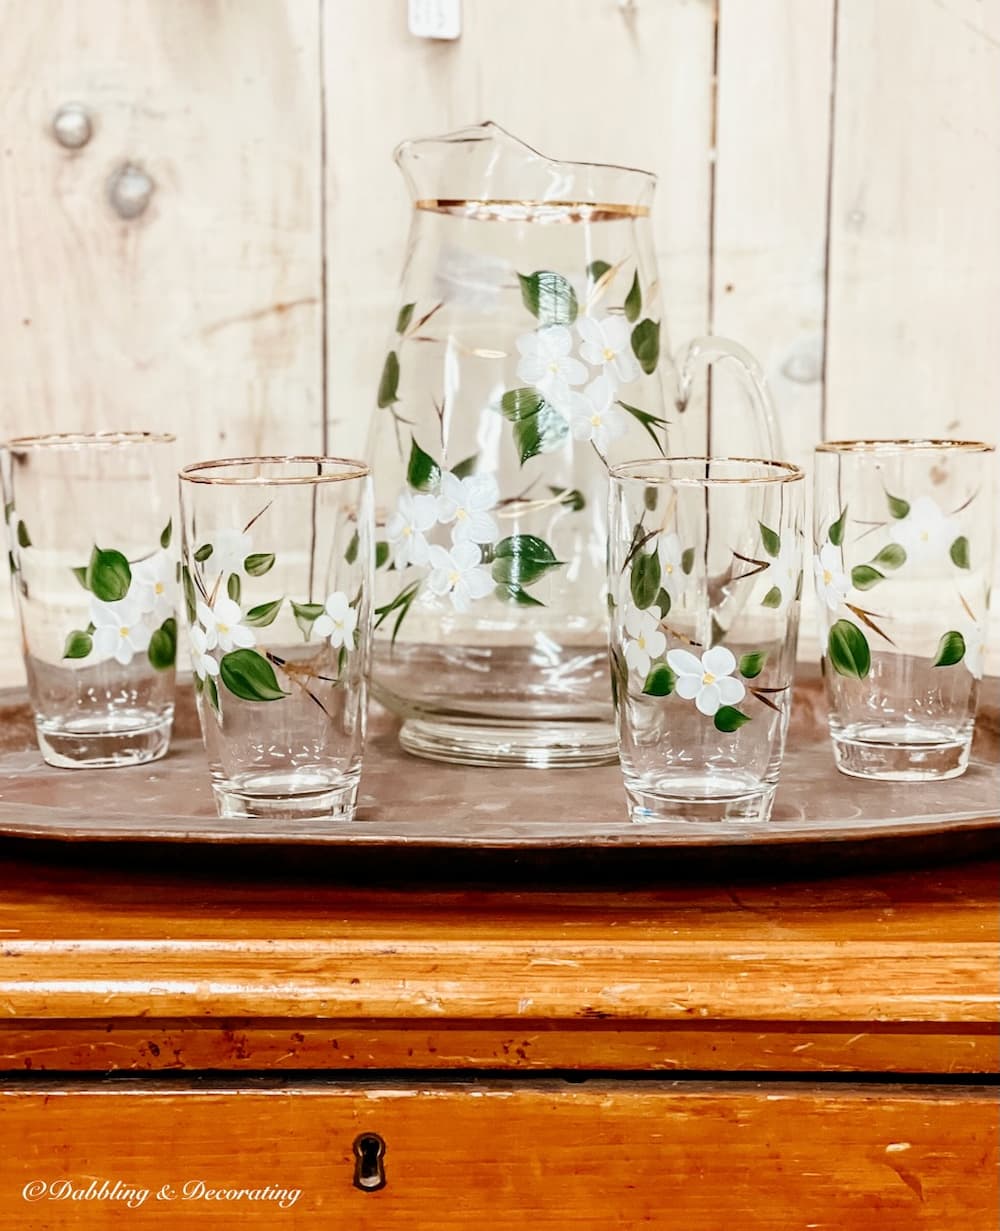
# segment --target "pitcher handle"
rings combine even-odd
[[[698,337],[691,341],[681,355],[677,364],[678,378],[677,408],[681,413],[686,409],[695,376],[702,366],[708,367],[717,361],[727,359],[733,361],[738,369],[754,410],[759,430],[766,447],[766,460],[783,460],[784,453],[780,430],[763,371],[754,356],[742,345],[730,339],[714,335]]]

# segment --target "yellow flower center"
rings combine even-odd
[[[929,533],[926,529],[920,533],[920,540],[925,543],[929,541]]]
[[[461,575],[456,569],[449,574],[449,582],[452,587],[454,587],[460,579]]]
[[[403,536],[408,538],[412,536],[413,532],[413,527],[409,525],[406,525],[403,530]]]
[[[830,570],[824,568],[823,575],[823,584],[829,586],[832,582],[832,574]]]
[[[130,631],[128,627],[122,626],[119,631],[122,638],[128,637]]]
[[[668,575],[672,575],[674,570],[674,566],[669,563],[664,565],[663,571]]]
[[[468,515],[467,511],[463,508],[459,508],[456,513],[456,520],[460,521],[466,519]]]
[[[548,370],[553,374],[558,374],[559,370],[559,364],[557,360],[552,360],[548,365]]]
[[[216,625],[219,633],[224,635],[228,635],[230,631],[230,627],[226,624],[220,623]]]
[[[602,423],[601,417],[599,413],[594,413],[591,417],[590,421],[593,427],[600,427]]]
[[[702,679],[702,684],[708,686],[713,684],[716,682],[716,678],[711,672],[704,672]]]
[[[154,586],[154,592],[157,596],[161,596],[165,593],[165,588],[162,582],[156,582]]]
[[[637,643],[641,650],[646,650],[646,641],[644,635],[640,634],[637,638]]]
[[[610,362],[616,357],[616,350],[606,346],[602,351],[605,362]]]

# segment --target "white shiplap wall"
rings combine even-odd
[[[6,275],[0,297],[0,432],[170,424],[187,456],[273,449],[358,450],[363,441],[408,224],[408,201],[389,154],[398,141],[491,117],[553,155],[647,165],[661,177],[654,225],[674,344],[709,327],[741,339],[758,354],[768,374],[791,455],[802,460],[821,435],[949,433],[995,438],[1000,376],[1000,0],[463,0],[464,36],[455,44],[418,41],[408,34],[401,0],[0,0],[0,259]],[[108,204],[108,178],[126,162],[139,166],[156,185],[147,211],[131,222],[118,219]],[[81,151],[62,150],[47,130],[57,108],[83,102],[94,118],[94,137]],[[21,679],[6,592],[0,602],[0,683]],[[712,432],[718,439],[726,405],[721,381]]]

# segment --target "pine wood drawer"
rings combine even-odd
[[[996,1231],[998,1126],[995,1089],[981,1087],[663,1081],[360,1083],[313,1082],[208,1084],[196,1081],[58,1082],[54,1080],[0,1087],[0,1227],[24,1231],[124,1227],[269,1228],[375,1231],[523,1230],[524,1226],[580,1231],[644,1225],[699,1231],[805,1228],[960,1228],[964,1231]],[[385,1186],[373,1192],[356,1188],[354,1144],[360,1134],[378,1134],[384,1142]],[[38,1185],[68,1180],[82,1192],[92,1182],[151,1190],[143,1203],[129,1208],[120,1195],[103,1199],[38,1195]],[[183,1197],[186,1182],[216,1190],[300,1189],[298,1199],[283,1209],[275,1199]]]

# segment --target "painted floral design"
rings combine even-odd
[[[460,478],[450,472],[442,472],[440,479],[440,486],[437,498],[437,519],[442,524],[452,526],[452,543],[493,544],[500,534],[496,521],[490,514],[498,502],[499,492],[495,477],[489,474]]]
[[[580,356],[588,363],[600,369],[615,387],[633,382],[640,376],[640,365],[632,351],[630,330],[625,318],[615,316],[581,317],[576,324],[581,339]]]
[[[325,602],[323,612],[317,617],[312,627],[312,635],[328,640],[332,648],[351,647],[358,621],[358,614],[345,593],[339,591],[329,594]]]
[[[843,569],[839,551],[832,543],[826,542],[814,558],[813,564],[817,595],[829,611],[836,612],[840,610],[850,589],[850,582]]]
[[[613,441],[624,435],[626,428],[625,414],[615,406],[615,387],[606,376],[599,376],[583,392],[574,395],[568,404],[570,429],[575,440],[591,441],[602,454],[606,452]]]
[[[982,623],[966,619],[961,624],[959,631],[964,643],[964,654],[962,659],[967,669],[974,679],[979,680],[983,678],[985,667],[985,629]]]
[[[256,645],[256,637],[252,629],[243,624],[243,613],[239,604],[225,595],[217,596],[212,605],[199,601],[196,608],[198,620],[204,631],[206,646],[209,650],[218,648],[225,653],[238,648],[248,648]]]
[[[797,595],[801,573],[801,548],[794,538],[786,535],[780,546],[777,557],[771,560],[764,575],[764,583],[770,593],[777,591],[777,601],[772,604],[777,609],[781,609]],[[833,574],[830,582],[833,584]]]
[[[919,496],[910,506],[906,515],[893,521],[889,529],[889,538],[904,549],[909,563],[918,564],[937,560],[945,556],[959,533],[955,520],[944,512],[933,499],[927,496]]]
[[[669,597],[673,606],[679,600],[684,588],[684,575],[690,571],[692,556],[684,551],[679,537],[675,532],[658,535],[657,544],[657,553],[660,565],[660,584]]]
[[[588,372],[586,366],[572,355],[573,337],[571,330],[563,325],[549,325],[517,337],[516,344],[521,357],[516,370],[518,379],[536,388],[550,404],[560,409],[566,405],[572,388],[586,383]]]
[[[403,570],[411,564],[419,566],[427,563],[428,551],[427,532],[436,524],[438,504],[434,496],[405,489],[399,494],[396,510],[385,526],[396,569]]]
[[[143,615],[149,618],[155,626],[174,614],[176,582],[175,564],[168,552],[161,549],[148,558],[137,561],[131,566],[133,583],[129,593],[134,593]]]
[[[214,578],[224,574],[241,577],[246,574],[245,562],[251,555],[253,546],[251,536],[247,532],[234,529],[220,529],[207,539],[206,543],[200,550],[204,553],[203,570],[206,577]]]
[[[659,620],[652,612],[629,605],[625,619],[625,629],[628,639],[625,644],[625,660],[629,668],[645,676],[649,672],[652,660],[660,657],[665,651],[667,642],[664,634],[659,628]]]
[[[722,706],[736,706],[746,695],[746,686],[732,674],[737,670],[737,660],[730,650],[721,644],[708,650],[700,657],[684,649],[672,649],[666,656],[667,663],[676,676],[675,690],[679,698],[694,701],[699,712],[713,718]]]
[[[194,625],[189,630],[192,667],[198,679],[204,682],[208,677],[217,677],[219,673],[219,663],[211,652],[206,631],[201,625]]]
[[[105,602],[92,596],[90,602],[93,649],[100,657],[112,657],[121,665],[128,665],[136,654],[147,650],[152,636],[152,629],[144,618],[144,613],[138,599],[129,597],[113,602]]]
[[[494,585],[489,569],[483,564],[480,551],[476,544],[469,540],[454,542],[450,550],[438,545],[432,545],[429,550],[430,573],[427,578],[428,587],[434,595],[449,597],[453,608],[458,612],[466,612],[474,600],[484,597],[493,591]]]

